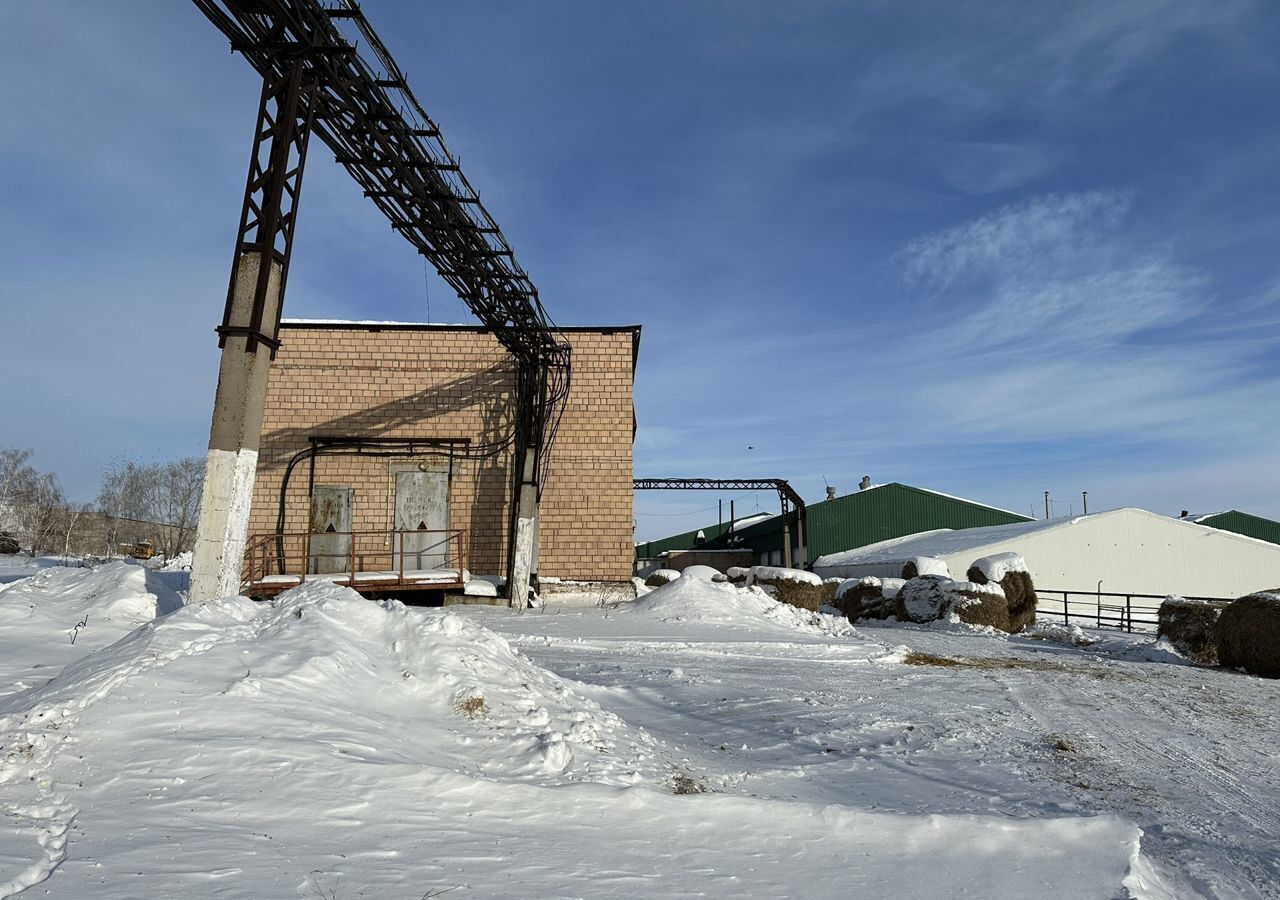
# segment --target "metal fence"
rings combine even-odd
[[[1038,598],[1037,615],[1059,619],[1065,623],[1098,628],[1111,628],[1128,632],[1155,632],[1158,627],[1158,610],[1166,595],[1123,593],[1068,591],[1036,587],[1036,593]],[[1184,599],[1229,602],[1233,598],[1204,597],[1188,597]]]

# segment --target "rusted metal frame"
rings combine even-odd
[[[782,506],[782,520],[785,538],[784,555],[790,557],[790,548],[788,516],[790,512],[787,504],[793,505],[799,536],[804,535],[807,524],[807,512],[805,502],[785,479],[722,479],[700,478],[635,478],[633,482],[633,490],[704,490],[737,491],[772,490],[777,492]],[[803,537],[799,546],[804,547]]]
[[[568,368],[570,356],[567,343],[558,340],[531,280],[516,261],[490,213],[479,203],[462,202],[478,195],[440,138],[439,131],[413,96],[394,61],[352,0],[344,0],[337,15],[316,0],[196,0],[197,4],[267,80],[298,66],[312,75],[315,91],[305,109],[317,116],[310,124],[366,191],[408,189],[408,202],[373,198],[394,225],[414,224],[397,229],[429,260],[520,364],[539,371],[543,380],[549,368]],[[545,405],[563,397],[542,389],[523,393],[538,408],[518,410],[526,422],[527,446],[545,454],[551,412]],[[354,20],[390,77],[379,79],[335,25],[334,19]],[[417,122],[408,121],[387,92],[397,89],[416,114]],[[261,340],[261,309],[254,318]],[[287,192],[296,205],[297,190]]]
[[[413,159],[415,148],[419,157],[425,156],[415,143],[401,143],[401,128],[368,127],[369,107],[353,98],[341,97],[335,102],[332,93],[326,98],[326,113],[315,125],[328,144],[339,143],[342,162],[392,221],[420,223],[418,241],[413,241],[444,275],[463,276],[464,284],[455,286],[466,302],[467,295],[488,294],[502,299],[494,305],[503,315],[494,317],[491,307],[477,309],[480,318],[518,355],[531,355],[527,334],[546,327],[544,313],[526,276],[516,267],[475,265],[476,251],[510,250],[494,225],[492,236],[501,243],[495,248],[482,239],[477,247],[467,239],[483,238],[476,228],[458,229],[454,211],[435,204],[464,204],[469,198],[460,196],[441,179],[437,161],[426,158]],[[333,123],[345,124],[342,136],[324,137]],[[456,247],[471,251],[460,260],[448,252]],[[513,347],[509,341],[508,329],[523,333]],[[517,287],[516,304],[506,301],[512,287]],[[399,155],[405,160],[396,166],[387,163]],[[397,198],[396,186],[410,189]],[[441,256],[453,256],[446,265],[441,265]],[[363,117],[366,127],[354,127]],[[392,175],[379,171],[380,167],[392,170]],[[466,288],[480,286],[480,292]],[[400,229],[408,236],[411,229]]]
[[[255,353],[260,343],[268,345],[273,355],[278,347],[278,331],[282,304],[277,302],[275,318],[269,326],[263,321],[269,284],[275,265],[279,264],[279,294],[283,298],[290,259],[298,198],[310,132],[311,108],[305,97],[312,87],[304,82],[307,76],[301,64],[294,64],[283,74],[264,77],[251,161],[222,325],[217,330],[220,348],[231,334],[246,336],[245,351]],[[248,325],[232,325],[233,308],[242,261],[247,253],[256,252],[260,255]]]

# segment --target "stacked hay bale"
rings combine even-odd
[[[978,585],[1000,585],[1007,605],[1007,627],[992,625],[1012,633],[1018,633],[1035,623],[1038,600],[1032,579],[1023,557],[1017,553],[1009,552],[978,559],[969,567],[966,576],[971,583]]]
[[[838,586],[833,604],[845,614],[850,621],[856,621],[870,619],[883,620],[895,615],[894,598],[905,582],[901,579],[865,577],[860,579],[846,579]]]
[[[823,604],[833,603],[837,585],[825,583],[821,577],[809,571],[767,566],[756,566],[751,569],[746,584],[760,585],[779,601],[804,609],[817,612]]]
[[[1229,603],[1186,599],[1170,595],[1163,601],[1158,612],[1158,637],[1167,639],[1178,650],[1198,665],[1215,666],[1219,664],[1217,629],[1217,624],[1223,611],[1228,607]]]
[[[896,595],[894,601],[895,614],[899,620],[917,623],[924,623],[946,619],[954,612],[960,620],[969,624],[989,626],[1009,631],[1008,605],[1002,590],[997,584],[978,585],[972,582],[957,582],[939,575],[926,575],[906,581]]]
[[[1216,623],[1217,653],[1221,666],[1241,669],[1252,674],[1270,678],[1280,678],[1280,587],[1242,597],[1231,603],[1223,610]]]
[[[680,572],[669,569],[658,569],[649,575],[645,580],[645,585],[651,587],[659,587],[675,580],[680,577]]]

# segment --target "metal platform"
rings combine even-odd
[[[412,591],[454,592],[463,590],[467,579],[463,531],[416,530],[412,531],[365,531],[306,533],[272,533],[251,535],[246,549],[241,591],[249,596],[269,597],[309,581],[323,581],[352,588],[365,596]]]

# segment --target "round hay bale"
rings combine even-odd
[[[769,585],[774,589],[774,595],[777,600],[802,609],[817,612],[824,603],[830,603],[834,598],[835,587],[822,584],[815,585],[789,579],[778,579]]]
[[[1006,599],[1009,617],[1009,628],[1005,629],[1012,633],[1018,633],[1035,623],[1038,601],[1031,575],[1025,571],[1008,571],[999,583]]]
[[[674,570],[666,569],[659,569],[650,574],[645,580],[645,585],[651,587],[659,587],[675,580],[680,577],[680,573]]]
[[[756,566],[751,569],[747,583],[760,586],[776,599],[805,610],[818,611],[822,605],[833,602],[837,585],[827,584],[816,574],[803,570],[766,566]]]
[[[841,584],[842,590],[838,589],[834,605],[843,612],[850,621],[870,619],[883,620],[896,613],[892,597],[886,598],[881,580],[872,576],[855,581],[851,579]]]
[[[1219,616],[1215,628],[1219,663],[1225,667],[1242,669],[1252,674],[1270,678],[1280,678],[1280,588],[1241,597],[1227,606]]]
[[[1215,667],[1218,663],[1217,622],[1228,603],[1191,600],[1170,596],[1162,603],[1158,612],[1158,637],[1167,639],[1182,653],[1198,665]]]
[[[985,585],[966,582],[954,584],[950,591],[953,598],[952,607],[961,621],[971,625],[986,626],[1007,632],[1012,632],[1010,606],[1000,586],[992,584]]]
[[[916,623],[926,623],[945,618],[950,611],[953,600],[949,587],[953,584],[949,579],[936,575],[927,575],[908,579],[895,596],[895,612],[899,620]]]

